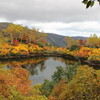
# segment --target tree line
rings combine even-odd
[[[7,28],[2,30],[2,32],[0,32],[0,38],[1,42],[9,42],[12,46],[14,44],[18,44],[19,42],[24,43],[32,43],[37,44],[41,43],[45,44],[46,42],[46,36],[48,35],[43,32],[39,32],[39,29],[35,29],[35,28],[30,29],[27,27],[26,26],[24,27],[20,25],[10,24]]]
[[[74,39],[68,36],[64,38],[64,40],[66,43],[66,47],[70,49],[77,48],[82,47],[80,46],[85,46],[89,47],[98,48],[100,47],[100,37],[95,34],[92,35],[85,40],[81,39],[74,40]]]

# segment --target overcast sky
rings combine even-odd
[[[83,1],[81,0],[0,0],[0,22],[11,22],[17,24],[21,24],[25,26],[38,28],[43,31],[46,32],[54,33],[63,35],[68,36],[89,36],[94,33],[97,33],[98,36],[100,36],[100,6],[96,3],[92,8],[86,9],[84,4],[80,3]]]

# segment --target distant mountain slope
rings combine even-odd
[[[63,40],[65,36],[54,34],[50,33],[46,33],[48,34],[47,38],[47,42],[48,42],[56,46],[65,46],[66,44],[64,40]]]
[[[64,40],[65,36],[55,34],[51,33],[46,33],[48,34],[47,38],[47,42],[48,42],[56,46],[61,46],[62,47],[66,46],[66,42]],[[76,36],[71,37],[75,40],[77,39],[81,39],[86,40],[88,38],[86,37],[77,36],[75,37]]]
[[[75,40],[80,39],[85,40],[89,37],[77,36],[73,36],[71,37]]]

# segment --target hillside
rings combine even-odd
[[[56,46],[58,46],[61,47],[59,46],[64,47],[66,44],[64,40],[65,36],[55,34],[51,33],[46,33],[48,34],[47,38],[47,42],[48,42]],[[5,23],[0,23],[0,31],[3,31],[1,30],[7,28],[8,25],[12,23],[8,23],[4,22]],[[87,38],[88,37],[75,36],[77,37],[72,37],[74,40],[79,39],[81,39],[86,40]]]
[[[10,23],[2,22],[4,23],[0,23],[0,31],[3,31],[1,30],[7,28],[9,24],[12,24]]]
[[[65,36],[55,34],[51,33],[46,33],[48,34],[47,39],[48,42],[51,43],[56,46],[61,46],[62,47],[66,45],[65,41],[64,40]],[[79,39],[81,39],[86,40],[87,38],[88,37],[77,36],[76,37],[72,37],[74,40]]]
[[[65,36],[55,34],[51,33],[46,33],[48,34],[47,38],[47,42],[48,42],[56,46],[65,46],[66,44],[64,40],[63,40]]]

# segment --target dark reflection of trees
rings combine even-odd
[[[36,57],[38,58],[34,57],[36,58],[24,59],[19,59],[8,61],[2,61],[1,64],[4,63],[2,64],[6,64],[8,69],[12,69],[10,68],[15,67],[21,66],[23,68],[27,69],[30,73],[32,75],[38,75],[39,71],[41,72],[45,70],[46,67],[45,62],[45,61],[50,58],[45,57]],[[53,60],[58,61],[59,61],[66,64],[67,67],[67,64],[75,64],[75,61],[70,60],[59,57],[52,57]]]
[[[33,63],[34,64],[29,64],[25,65],[25,69],[27,69],[30,73],[32,75],[37,75],[38,74],[37,65]]]
[[[45,62],[42,62],[40,68],[41,73],[46,67]]]
[[[10,69],[14,68],[12,67],[17,67],[21,66],[23,68],[27,69],[30,73],[32,75],[38,75],[39,71],[42,72],[44,70],[45,70],[46,67],[45,62],[48,58],[46,57],[41,57],[37,58],[25,59],[18,60],[8,61],[4,61],[0,63],[5,64],[8,66],[5,68]]]
[[[46,66],[45,65],[45,61],[41,61],[41,62],[34,64],[35,63],[23,65],[22,67],[26,69],[30,72],[31,75],[38,75],[38,71],[39,71],[43,72],[41,71],[45,70]]]

